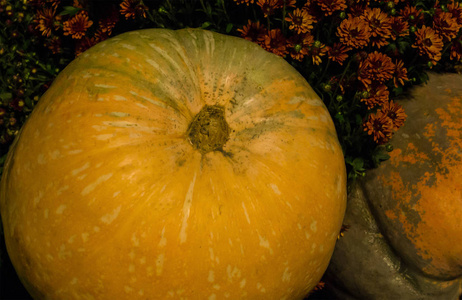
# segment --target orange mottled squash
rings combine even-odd
[[[391,142],[394,150],[390,152],[391,159],[367,174],[366,178],[355,185],[349,195],[344,224],[351,226],[337,245],[326,276],[342,299],[459,299],[462,291],[462,74],[431,75],[428,85],[416,88],[409,99],[404,99],[400,102],[408,115],[406,124],[396,133]]]
[[[27,289],[37,299],[293,299],[302,298],[317,284],[328,265],[342,221],[346,204],[346,177],[343,156],[332,121],[324,105],[301,75],[282,59],[245,40],[196,29],[179,30],[148,29],[123,34],[98,44],[80,56],[61,73],[36,107],[10,151],[1,184],[0,205],[7,249],[17,273]]]

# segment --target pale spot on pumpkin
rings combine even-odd
[[[88,241],[89,233],[82,233],[81,235],[83,242],[87,242]]]
[[[56,213],[57,214],[62,214],[66,208],[67,206],[63,204],[62,204],[57,208]]]
[[[43,191],[39,191],[38,195],[34,197],[33,201],[34,205],[37,205],[43,197],[44,196],[44,192]]]
[[[244,288],[246,283],[247,283],[247,281],[245,278],[240,281],[242,282],[239,282],[239,286],[242,290]]]
[[[122,191],[116,191],[115,193],[114,191],[113,198],[114,198],[118,196],[121,192]]]
[[[75,150],[68,151],[69,156],[70,155],[79,154],[83,152],[83,150],[79,149]]]
[[[90,127],[92,127],[92,128],[99,132],[99,131],[106,130],[107,128],[107,126],[95,125],[94,125]]]
[[[242,202],[242,205],[246,219],[249,224],[251,223],[250,220],[249,215],[244,202]]]
[[[214,272],[213,270],[210,270],[208,276],[208,281],[210,282],[214,282],[215,279]]]
[[[112,95],[112,99],[114,99],[116,101],[126,101],[127,99],[126,97],[119,95],[114,95],[113,97]]]
[[[94,226],[93,229],[94,232],[99,232],[100,231],[100,227],[96,226]]]
[[[281,193],[277,185],[273,183],[271,183],[270,186],[274,192],[275,194],[280,195],[281,195]]]
[[[70,186],[66,185],[62,187],[61,187],[56,191],[56,195],[60,196],[58,195],[60,195],[65,191],[69,189],[69,187]]]
[[[222,287],[218,284],[214,284],[212,287],[217,290],[218,290]]]
[[[132,293],[133,292],[133,288],[129,286],[124,286],[124,289],[125,293]]]
[[[317,221],[315,220],[314,219],[310,226],[310,229],[314,232],[318,231],[317,230]]]
[[[129,267],[128,271],[131,273],[134,273],[135,271],[135,265],[134,264],[130,264]]]
[[[284,269],[284,273],[282,275],[282,282],[290,282],[290,276],[292,275],[289,270],[289,267],[287,267]]]
[[[49,215],[49,209],[45,209],[44,212],[44,218],[47,219],[48,219]]]
[[[234,278],[240,278],[241,276],[241,270],[236,267],[237,266],[232,267],[231,265],[228,265],[226,269],[226,270],[228,277],[228,281],[230,281],[230,282],[234,280]]]
[[[47,254],[46,257],[47,260],[49,261],[53,261],[54,259],[54,258],[51,254]]]
[[[104,84],[96,84],[93,86],[100,88],[109,88],[107,89],[117,88],[117,86],[110,85]]]
[[[193,194],[195,183],[196,178],[196,174],[195,172],[193,179],[190,184],[186,195],[182,210],[183,216],[182,223],[180,231],[180,243],[182,243],[186,242],[187,235],[186,231],[188,223],[187,224],[188,220],[192,203]]]
[[[112,177],[113,173],[109,173],[99,177],[96,181],[90,184],[83,189],[81,193],[82,196],[85,196],[92,192],[96,187],[106,181],[110,178]]]
[[[72,170],[71,173],[72,176],[75,176],[81,172],[89,168],[90,167],[90,163],[88,162],[86,162],[82,167]]]
[[[119,112],[110,112],[109,115],[115,117],[127,117],[131,115],[129,113]]]
[[[208,300],[216,300],[217,298],[216,294],[211,294],[208,298]]]
[[[38,164],[42,164],[40,165],[46,164],[46,162],[44,154],[40,154],[37,156],[37,160]]]
[[[163,270],[164,263],[165,259],[165,254],[161,254],[157,256],[156,263],[156,275],[159,276],[162,274]]]
[[[131,239],[133,243],[133,246],[138,247],[140,244],[139,239],[135,236],[137,235],[133,234]]]
[[[148,109],[148,107],[140,103],[136,103],[136,105],[144,109]]]
[[[113,222],[118,216],[121,210],[121,205],[120,205],[111,212],[101,217],[101,221],[106,224],[109,224]]]
[[[76,235],[74,235],[70,237],[67,242],[70,244],[72,244],[75,240]]]
[[[271,249],[269,241],[264,237],[260,235],[259,234],[259,238],[260,242],[259,245],[264,248],[268,249],[270,252],[270,254],[273,254],[273,250]]]
[[[102,141],[108,140],[115,136],[115,134],[101,134],[103,135],[99,135],[95,136],[96,139]]]
[[[139,259],[139,263],[142,265],[146,264],[146,257],[143,257]]]
[[[141,296],[145,295],[144,294],[144,289],[143,291],[142,289],[138,291],[138,294]]]
[[[158,244],[158,247],[162,247],[166,246],[167,242],[167,240],[165,236],[164,237],[165,233],[165,226],[164,226],[161,233],[161,238]]]
[[[74,285],[77,284],[78,280],[75,276],[73,279],[72,277],[72,281],[71,279],[70,284]]]
[[[311,237],[311,234],[309,232],[305,231],[305,236],[308,241]]]
[[[260,292],[265,293],[266,291],[266,290],[261,283],[257,283],[256,286],[257,288]]]

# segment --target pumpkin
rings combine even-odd
[[[39,102],[9,152],[1,184],[0,207],[8,253],[20,279],[33,297],[51,299],[171,299],[295,299],[304,297],[318,282],[328,265],[341,225],[346,205],[346,174],[344,161],[332,120],[325,106],[302,76],[284,60],[245,40],[198,29],[169,30],[163,29],[147,29],[123,34],[98,44],[80,56],[63,70]]]
[[[462,76],[457,74],[430,75],[429,84],[413,89],[410,97],[399,101],[408,115],[406,124],[397,132],[391,141],[392,149],[389,160],[367,173],[365,178],[356,183],[349,194],[344,223],[350,227],[336,246],[331,263],[326,274],[327,281],[333,286],[333,290],[343,299],[458,299],[462,292],[462,99]]]

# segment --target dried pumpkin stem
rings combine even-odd
[[[225,112],[223,107],[216,105],[211,106],[206,104],[190,124],[187,133],[191,144],[199,151],[203,154],[213,151],[220,151],[229,138],[229,134],[230,130],[225,118]]]

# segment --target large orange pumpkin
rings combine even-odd
[[[412,90],[411,97],[400,101],[408,116],[406,124],[397,132],[391,141],[394,149],[390,154],[391,158],[376,169],[369,171],[364,179],[356,183],[349,194],[345,222],[350,228],[336,246],[326,277],[341,299],[432,299],[457,300],[462,292],[462,74],[430,75],[429,84]]]
[[[321,278],[331,256],[342,221],[346,203],[346,177],[343,157],[332,121],[324,105],[300,74],[281,58],[267,52],[251,42],[202,30],[188,29],[176,31],[152,29],[123,34],[99,44],[80,56],[63,71],[40,101],[10,151],[1,185],[0,207],[8,253],[21,280],[33,297],[51,299],[167,299],[171,298],[194,299],[298,299],[307,294]]]

